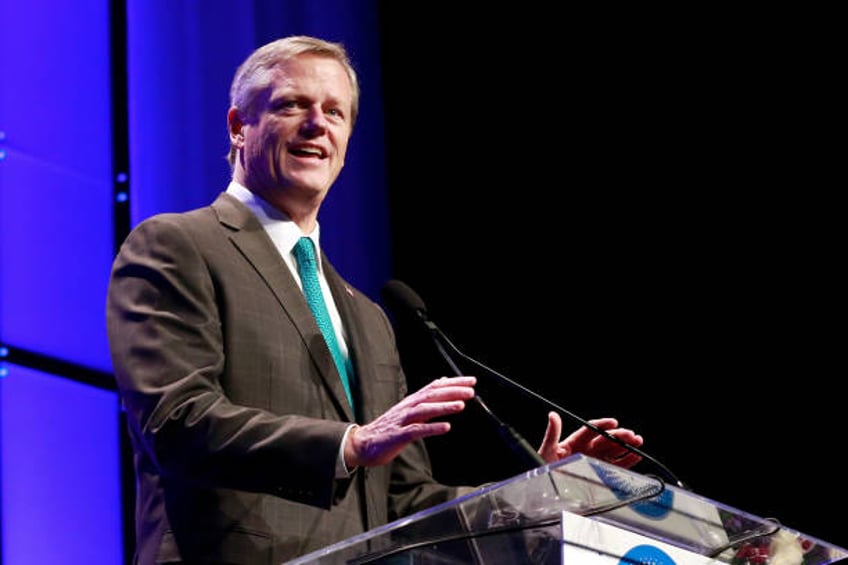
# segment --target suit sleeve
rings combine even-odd
[[[107,328],[115,375],[129,423],[130,433],[144,464],[155,467],[155,473],[202,487],[221,487],[273,494],[315,506],[330,507],[338,483],[334,478],[337,453],[346,424],[297,415],[278,415],[257,407],[235,404],[225,391],[220,378],[227,364],[217,286],[202,247],[178,215],[163,215],[146,220],[129,235],[115,259],[107,297]]]

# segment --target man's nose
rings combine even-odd
[[[302,127],[305,131],[312,132],[321,132],[326,128],[327,122],[326,117],[321,109],[317,108],[311,108],[306,114]]]

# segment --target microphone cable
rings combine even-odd
[[[636,447],[612,435],[547,398],[511,379],[499,372],[467,355],[457,348],[443,333],[439,331],[439,336],[450,349],[454,353],[466,361],[500,379],[529,397],[548,405],[568,416],[568,417],[618,445],[650,462],[660,469],[665,475],[669,479],[679,487],[686,490],[690,490],[668,467],[655,458]]]

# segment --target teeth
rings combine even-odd
[[[312,154],[320,157],[323,156],[323,151],[319,149],[315,148],[301,147],[303,148],[299,148],[299,151],[306,153]]]

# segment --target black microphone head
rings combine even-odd
[[[422,318],[426,318],[426,307],[420,296],[406,284],[398,280],[389,280],[383,287],[381,291],[381,297],[388,308],[394,312],[403,311],[416,314]]]

